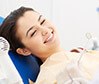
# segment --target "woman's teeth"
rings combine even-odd
[[[53,36],[53,34],[51,34],[44,43],[45,43],[49,41],[50,41]]]
[[[52,33],[47,40],[48,42],[52,37]]]

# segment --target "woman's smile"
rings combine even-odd
[[[52,43],[54,40],[54,32],[50,32],[52,33],[46,38],[44,42],[45,44],[50,43]]]

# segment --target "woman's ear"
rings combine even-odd
[[[19,48],[15,51],[19,54],[24,55],[26,56],[31,54],[31,53],[28,49],[24,48]]]

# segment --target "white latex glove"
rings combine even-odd
[[[0,37],[0,84],[23,84],[22,80],[20,76],[13,63],[8,54],[9,48],[9,43],[6,41],[8,40],[6,40],[2,37]]]

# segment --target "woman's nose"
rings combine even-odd
[[[46,33],[47,35],[49,30],[46,28],[42,28],[42,31],[41,32],[44,37],[46,35]]]
[[[38,25],[38,27],[41,32],[42,36],[44,36],[50,32],[50,28],[49,28],[46,26]]]

